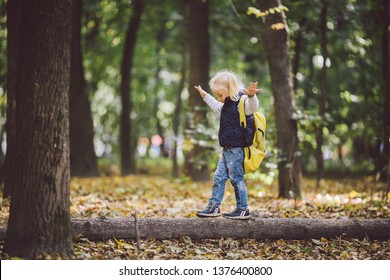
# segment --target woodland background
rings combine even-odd
[[[87,0],[63,1],[55,7],[47,1],[33,1],[29,4],[2,0],[0,4],[0,161],[4,195],[1,201],[1,226],[15,226],[14,232],[20,232],[22,219],[33,219],[26,214],[37,207],[23,193],[27,188],[37,195],[36,204],[49,200],[48,208],[57,207],[53,199],[39,194],[57,186],[66,193],[63,199],[70,217],[127,217],[138,211],[139,217],[194,217],[196,210],[205,207],[211,188],[211,178],[219,156],[217,136],[218,118],[210,112],[193,88],[197,83],[207,88],[210,77],[219,70],[228,69],[237,73],[244,83],[259,81],[263,90],[259,95],[260,109],[267,117],[267,137],[268,155],[259,171],[247,177],[251,210],[256,217],[355,218],[389,218],[389,115],[390,110],[389,63],[389,1],[322,0],[306,1],[199,1]],[[143,240],[141,252],[133,242],[115,239],[100,243],[92,242],[81,237],[70,244],[58,246],[37,245],[32,235],[25,234],[13,239],[8,232],[9,246],[5,258],[13,256],[32,258],[62,255],[80,258],[188,258],[379,259],[390,259],[389,240],[328,240],[288,241],[220,240],[197,242],[187,238],[171,241]],[[27,97],[38,95],[34,83],[40,76],[45,82],[52,72],[57,78],[47,82],[47,94],[37,99]],[[48,99],[55,85],[60,85],[70,94]],[[233,189],[228,187],[224,204],[227,211],[234,203]],[[55,150],[69,139],[70,145],[61,152],[68,155],[68,161],[59,158]],[[21,218],[9,221],[10,212],[20,213]],[[62,119],[68,113],[69,134]],[[57,182],[58,174],[62,174],[63,182]],[[54,232],[63,226],[52,226]],[[54,144],[54,148],[41,148]]]

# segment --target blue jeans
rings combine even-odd
[[[209,201],[209,202],[217,205],[221,205],[223,198],[227,179],[229,179],[234,188],[237,208],[246,209],[248,208],[248,195],[246,187],[244,180],[244,175],[245,175],[243,163],[244,156],[244,152],[243,148],[237,147],[239,148],[224,148],[221,156],[219,160],[217,168],[215,172],[214,178],[214,182],[212,190],[212,196]]]

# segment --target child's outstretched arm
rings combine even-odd
[[[248,97],[252,97],[257,93],[261,91],[263,89],[259,89],[257,88],[258,82],[252,83],[254,82],[250,82],[249,86],[244,90],[245,92],[248,96]]]
[[[200,85],[196,86],[195,86],[202,98],[205,102],[211,109],[214,112],[218,114],[220,113],[223,106],[223,103],[222,103],[218,101],[213,97],[205,91],[204,91]]]
[[[204,98],[207,94],[207,92],[203,90],[201,86],[199,84],[198,86],[194,86],[198,91],[202,98]]]
[[[245,100],[245,113],[246,115],[250,115],[254,113],[257,109],[259,105],[259,103],[256,93],[260,92],[262,90],[257,88],[258,82],[254,82],[256,83],[251,82],[247,88],[243,91],[250,97]]]

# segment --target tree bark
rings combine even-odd
[[[190,3],[189,35],[190,33],[190,64],[189,87],[189,105],[190,111],[187,117],[185,127],[185,141],[192,144],[190,150],[185,153],[185,161],[184,168],[186,173],[193,181],[200,181],[209,180],[210,176],[208,168],[208,164],[207,147],[202,146],[197,139],[199,133],[197,130],[197,124],[208,126],[207,119],[207,106],[199,96],[193,85],[208,85],[209,79],[210,56],[209,52],[210,48],[208,29],[209,23],[209,1],[193,0]]]
[[[390,0],[382,0],[383,6],[382,34],[382,65],[383,87],[384,96],[383,111],[383,152],[381,157],[380,176],[380,180],[385,183],[387,180],[388,173],[390,162],[390,119],[389,115],[390,109],[390,65],[389,42],[389,31],[390,19],[389,21],[390,13]]]
[[[130,117],[133,107],[130,85],[132,73],[133,59],[134,51],[136,43],[136,38],[144,6],[143,0],[133,0],[133,16],[129,23],[124,49],[123,58],[121,68],[121,99],[122,109],[121,113],[120,134],[121,158],[121,173],[123,176],[135,173],[135,141],[132,129],[132,123]]]
[[[300,66],[300,62],[302,50],[304,43],[303,29],[305,24],[305,19],[302,19],[299,23],[299,29],[295,40],[294,57],[292,66],[293,76],[293,85],[294,93],[298,88],[298,82],[297,75],[299,71]]]
[[[71,61],[70,92],[69,111],[70,109],[70,158],[71,176],[86,177],[91,177],[99,175],[97,164],[97,158],[94,149],[94,145],[93,141],[94,133],[91,109],[86,87],[86,82],[84,77],[83,58],[81,47],[81,25],[83,5],[82,0],[75,0],[73,5],[72,26]]]
[[[323,219],[289,218],[285,219],[277,218],[264,219],[256,218],[244,221],[232,220],[218,218],[216,219],[210,219],[190,218],[186,219],[168,218],[144,218],[138,220],[138,224],[139,238],[144,239],[153,238],[158,240],[177,239],[183,236],[188,236],[193,240],[226,238],[243,239],[247,238],[254,239],[274,239],[297,240],[328,238],[355,238],[386,239],[390,238],[390,219],[362,219],[364,220],[346,218],[338,219]],[[102,241],[114,238],[121,239],[137,239],[137,229],[133,218],[79,218],[72,219],[73,237],[81,236],[80,235],[87,238],[92,241]],[[0,231],[0,240],[3,240],[5,230],[3,227]]]
[[[316,127],[316,152],[317,176],[317,187],[319,189],[320,183],[324,176],[324,160],[323,155],[322,148],[324,141],[323,131],[324,127],[326,109],[327,89],[327,68],[326,63],[329,57],[327,45],[327,24],[328,4],[326,0],[321,0],[320,30],[320,38],[321,52],[323,59],[323,63],[320,74],[320,81],[319,110],[320,123]]]
[[[1,186],[4,182],[4,171],[5,167],[4,163],[5,157],[5,152],[4,154],[1,148],[0,151],[0,184]],[[0,141],[3,141],[5,134],[5,126],[0,128]],[[3,191],[3,195],[4,197],[4,193]]]
[[[160,85],[159,81],[160,79],[159,75],[162,69],[159,59],[157,59],[156,65],[157,65],[154,76],[154,90],[155,96],[153,109],[154,111],[154,117],[156,121],[156,130],[158,135],[162,137],[161,152],[162,157],[168,157],[165,147],[165,132],[160,120],[158,117],[159,106],[161,99],[158,94]],[[156,41],[157,46],[156,49],[156,57],[158,58],[164,41],[167,35],[166,32],[166,26],[167,18],[161,10],[158,16],[160,20],[159,24],[160,26],[157,32]]]
[[[174,137],[173,141],[172,156],[172,178],[179,178],[179,168],[177,151],[178,147],[178,142],[180,122],[181,118],[182,103],[182,93],[184,89],[185,85],[187,69],[187,46],[188,38],[186,30],[183,30],[181,43],[182,51],[180,71],[181,76],[175,103],[175,108],[172,121],[173,137]],[[184,26],[187,26],[187,23],[188,7],[185,2],[187,0],[181,0],[184,20]]]
[[[292,197],[297,198],[301,196],[300,188],[301,182],[301,170],[299,158],[298,147],[297,124],[291,117],[295,109],[295,104],[293,88],[292,71],[291,63],[289,57],[289,45],[286,19],[283,10],[282,11],[271,14],[263,18],[264,25],[262,33],[264,48],[266,53],[270,71],[276,121],[277,135],[279,182],[279,197],[289,198]],[[270,1],[260,1],[259,4],[262,11],[281,6],[281,0],[274,0]],[[284,29],[278,29],[272,28],[274,24],[279,24],[284,24]]]
[[[18,83],[16,87],[15,98],[15,149],[11,151],[15,153],[11,166],[15,167],[12,182],[12,193],[8,226],[3,251],[12,256],[27,258],[39,258],[46,254],[67,256],[72,253],[72,240],[71,235],[69,189],[69,107],[70,52],[71,32],[71,22],[72,0],[57,1],[41,0],[21,2],[17,68],[15,72]]]
[[[179,177],[179,169],[177,151],[178,145],[178,141],[180,122],[180,117],[182,106],[182,98],[181,96],[184,89],[186,77],[186,44],[187,43],[183,42],[182,49],[182,62],[180,72],[181,76],[179,84],[178,91],[176,97],[175,108],[172,123],[173,129],[173,133],[174,141],[173,139],[172,158],[172,175],[175,179]]]

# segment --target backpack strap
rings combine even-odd
[[[246,119],[244,105],[245,105],[245,101],[248,97],[246,95],[242,95],[239,101],[239,111],[240,121],[240,125],[241,127],[246,128]]]
[[[246,144],[248,151],[248,157],[250,160],[251,156],[251,153],[247,140],[245,136],[246,120],[244,104],[245,106],[245,100],[249,97],[246,95],[242,95],[239,101],[239,109],[240,125],[243,139],[245,144]]]

